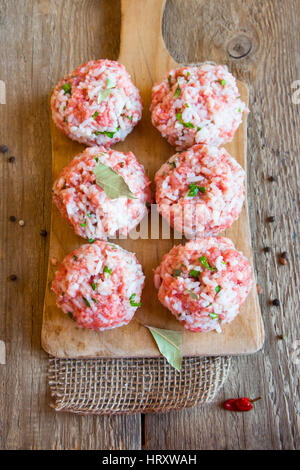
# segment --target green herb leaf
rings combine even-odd
[[[174,269],[173,274],[174,277],[178,277],[181,276],[182,272],[182,270],[178,269]]]
[[[62,87],[62,88],[64,92],[64,94],[71,94],[71,87],[70,83],[65,83]]]
[[[78,259],[79,258],[75,255],[73,255],[74,260],[77,261]]]
[[[219,79],[221,80],[216,80],[223,86],[227,85],[226,84],[226,80],[222,79],[223,80]]]
[[[210,312],[209,317],[213,319],[217,319],[219,316],[219,315],[215,313],[211,313]]]
[[[176,166],[175,162],[167,162],[171,167],[176,168]]]
[[[95,291],[97,287],[97,286],[93,281],[91,284],[92,289]]]
[[[135,292],[129,299],[130,303],[131,306],[135,307],[139,307],[143,304],[140,302],[136,302],[133,300],[136,296]]]
[[[112,273],[112,269],[109,269],[108,266],[105,265],[103,271],[104,273],[108,273],[110,276]]]
[[[68,312],[67,314],[69,317],[70,318],[73,320],[73,316],[72,312]]]
[[[99,114],[98,110],[97,112],[96,110],[95,112],[92,116],[93,119],[97,119],[96,118]]]
[[[92,298],[92,301],[97,304],[99,302],[94,298]]]
[[[119,128],[117,128],[116,131],[95,131],[93,132],[96,136],[101,135],[105,135],[109,137],[109,138],[113,138],[114,134],[119,131]]]
[[[207,258],[205,256],[201,256],[199,259],[200,263],[207,269],[208,269],[212,271],[217,271],[217,268],[210,265],[208,262]]]
[[[192,183],[188,185],[189,190],[190,190],[188,194],[188,197],[195,197],[197,194],[199,190],[198,186],[194,183]]]
[[[192,130],[195,126],[190,122],[186,122],[188,123],[183,123],[184,127],[192,128]]]
[[[100,104],[100,103],[108,98],[111,92],[111,89],[104,89],[99,92],[98,99],[98,104]]]
[[[186,122],[188,123],[183,122],[182,117],[182,113],[180,112],[176,114],[176,119],[185,127],[192,128],[196,127],[190,122]]]
[[[107,79],[107,88],[110,89],[115,88],[116,86],[116,84],[112,79],[108,78]]]
[[[174,94],[174,98],[178,98],[179,97],[181,92],[181,88],[180,87],[178,82],[178,84]]]
[[[111,247],[113,250],[117,250],[118,248],[116,245],[109,243],[106,244]]]
[[[88,242],[91,244],[95,242],[95,239],[88,239]]]
[[[136,198],[129,188],[127,184],[121,175],[120,175],[110,167],[101,163],[97,163],[99,164],[94,168],[94,173],[96,177],[96,182],[105,192],[107,196],[111,199],[116,199],[122,197],[126,197],[132,199]]]
[[[182,339],[182,333],[179,331],[175,331],[146,326],[151,333],[157,345],[160,352],[166,359],[170,365],[180,372],[182,363],[181,349]]]
[[[196,128],[197,132],[198,132],[202,129],[198,126],[197,125],[197,130]]]
[[[84,297],[82,297],[82,298],[86,305],[87,305],[90,309],[91,305],[88,300]]]
[[[189,290],[187,291],[190,297],[195,300],[199,300],[199,296],[191,290]]]
[[[205,193],[206,192],[206,188],[204,187],[198,187],[196,183],[192,183],[188,185],[188,187],[190,190],[188,194],[188,197],[194,197],[198,194],[199,190],[201,193]]]
[[[112,89],[115,88],[116,85],[114,81],[109,78],[107,80],[107,88],[103,90],[101,90],[98,96],[98,104],[100,104],[103,100],[107,99],[110,94]]]
[[[198,277],[200,273],[200,271],[195,270],[191,270],[189,273],[189,274],[191,277],[198,278]]]
[[[215,291],[217,295],[220,291],[221,289],[221,286],[217,285],[219,286],[216,286]]]
[[[179,111],[176,115],[176,119],[182,124],[184,124],[182,120],[182,113],[180,112]]]
[[[85,221],[84,223],[78,224],[82,227],[86,227],[87,226],[87,222]]]

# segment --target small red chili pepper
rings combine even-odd
[[[250,411],[253,407],[253,403],[261,399],[261,397],[257,397],[257,398],[251,400],[250,398],[246,397],[241,397],[243,398],[239,398],[233,399],[234,398],[229,399],[224,402],[224,407],[226,410],[233,411],[237,411],[241,412],[246,411]]]

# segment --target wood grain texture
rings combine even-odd
[[[175,59],[187,62],[210,59],[220,63],[227,63],[233,73],[249,85],[251,111],[248,121],[248,195],[252,240],[257,277],[263,289],[260,299],[266,332],[266,339],[263,351],[253,356],[233,358],[231,374],[215,404],[197,409],[160,416],[146,416],[146,447],[153,449],[163,448],[218,449],[299,449],[299,364],[295,363],[295,341],[299,339],[299,294],[298,290],[300,274],[299,259],[299,173],[300,123],[299,114],[300,106],[292,103],[292,82],[300,79],[300,59],[298,54],[300,43],[299,4],[298,0],[220,0],[207,2],[203,0],[189,2],[189,8],[184,8],[184,1],[170,0],[166,6],[163,25],[164,37],[167,47]],[[226,396],[263,396],[253,412],[241,414],[226,413],[218,406]],[[241,32],[251,39],[252,49],[248,56],[237,60],[228,56],[227,47],[230,40],[240,37]],[[278,256],[283,250],[288,252],[289,262],[288,267],[278,264]],[[270,306],[270,299],[280,298],[280,308]],[[270,175],[278,176],[278,183],[272,183],[267,180]],[[273,224],[266,223],[266,219],[270,215],[277,217]],[[263,246],[271,246],[271,253],[267,255],[263,252]],[[287,337],[284,342],[276,337],[283,333]],[[183,33],[189,29],[189,36]]]
[[[295,362],[295,341],[299,339],[299,221],[299,189],[300,105],[292,104],[292,82],[300,79],[299,49],[300,43],[299,0],[190,0],[188,9],[185,0],[168,0],[164,14],[163,33],[167,47],[177,62],[191,62],[209,59],[228,64],[231,71],[250,86],[250,114],[248,124],[248,186],[249,208],[256,273],[263,290],[260,300],[266,329],[266,341],[262,352],[248,357],[234,358],[230,376],[216,403],[196,409],[164,415],[147,416],[145,420],[145,444],[148,449],[290,449],[299,448],[299,366]],[[48,406],[49,398],[46,394],[46,375],[47,359],[40,346],[41,316],[47,268],[48,241],[39,237],[40,228],[49,229],[51,174],[51,153],[47,102],[49,90],[63,74],[89,58],[118,57],[120,6],[118,1],[84,0],[0,0],[0,79],[7,82],[7,106],[0,105],[0,141],[8,144],[16,158],[15,166],[9,165],[0,153],[1,188],[0,207],[0,295],[0,340],[6,341],[7,365],[0,365],[0,448],[39,449],[48,448],[69,449],[130,448],[135,449],[141,446],[140,417],[100,418],[55,414]],[[254,412],[242,414],[225,413],[219,406],[224,398],[238,395],[263,396]],[[250,38],[253,46],[250,54],[241,59],[231,59],[227,52],[227,43],[242,33]],[[278,265],[277,256],[283,249],[289,253],[289,266]],[[24,219],[27,225],[22,229],[8,221],[9,214]],[[8,283],[5,278],[14,271],[20,277],[16,284]],[[270,307],[269,300],[278,297],[281,302],[280,308]],[[274,224],[266,225],[265,218],[269,215],[277,216]],[[278,184],[269,183],[267,177],[273,174],[278,176]],[[268,256],[263,253],[262,248],[267,245],[273,249]],[[287,341],[279,341],[276,336],[283,332]]]
[[[51,199],[51,152],[48,110],[48,96],[51,88],[63,74],[81,62],[101,56],[118,57],[120,15],[117,2],[115,8],[111,10],[109,1],[89,0],[40,1],[34,0],[0,0],[0,79],[7,83],[7,105],[0,105],[0,142],[8,145],[16,159],[15,165],[7,163],[7,157],[0,154],[1,188],[1,243],[0,247],[1,299],[0,339],[6,342],[7,356],[6,365],[0,365],[0,449],[87,449],[140,448],[140,420],[138,416],[124,417],[80,417],[57,414],[50,409],[46,375],[48,363],[47,355],[41,350],[40,335],[48,253],[48,242],[39,235],[40,229],[49,230]],[[7,220],[10,214],[25,221],[24,228]],[[18,282],[8,282],[6,277],[12,273],[18,274]]]
[[[153,272],[163,257],[174,245],[183,241],[174,239],[172,230],[168,239],[156,239],[151,237],[150,230],[147,238],[116,240],[123,248],[135,253],[142,264],[146,279],[142,300],[142,307],[138,309],[132,321],[123,327],[101,332],[78,328],[76,324],[56,306],[56,296],[51,290],[51,284],[57,267],[52,266],[51,259],[56,258],[60,264],[65,255],[87,241],[75,235],[72,230],[53,205],[49,260],[49,264],[42,333],[42,345],[48,353],[57,357],[155,357],[161,355],[151,334],[144,324],[172,330],[181,330],[183,334],[182,345],[182,355],[187,356],[201,356],[254,353],[263,345],[263,328],[255,284],[236,319],[230,324],[223,327],[223,333],[196,333],[185,330],[169,311],[160,304],[153,282]],[[161,21],[165,2],[161,0],[139,0],[138,5],[135,0],[123,0],[122,5],[121,39],[119,60],[127,68],[140,92],[144,106],[143,119],[123,143],[116,146],[120,150],[127,152],[132,151],[144,166],[149,177],[153,180],[155,173],[160,167],[175,151],[160,135],[152,125],[149,111],[152,86],[166,75],[170,69],[179,66],[172,59],[164,45],[161,30]],[[52,175],[54,180],[65,165],[83,148],[68,139],[51,124],[52,144]],[[240,217],[226,233],[240,250],[250,259],[252,258],[251,239],[246,203]],[[243,167],[247,167],[247,121],[245,116],[243,122],[236,133],[233,141],[227,145],[227,149]],[[243,101],[248,101],[248,90],[244,84],[239,83],[239,90]]]

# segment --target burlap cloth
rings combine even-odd
[[[87,359],[83,360],[51,358],[49,368],[49,384],[53,401],[50,405],[57,411],[66,411],[81,414],[126,414],[156,412],[163,412],[181,409],[211,402],[226,380],[230,367],[230,357],[225,357],[184,358],[180,373],[170,366],[164,358],[124,359]]]

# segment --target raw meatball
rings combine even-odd
[[[96,330],[112,329],[127,324],[132,318],[137,308],[141,305],[140,300],[144,283],[144,277],[141,266],[134,254],[127,251],[116,245],[101,241],[96,241],[95,243],[83,245],[65,257],[56,274],[51,288],[57,296],[57,305],[64,313],[69,315],[81,327]]]
[[[232,321],[239,312],[239,308],[245,300],[252,286],[251,267],[246,257],[235,249],[231,240],[223,237],[211,237],[190,241],[184,246],[180,245],[173,247],[169,253],[164,256],[162,262],[155,271],[154,280],[160,302],[171,311],[186,329],[197,332],[207,332],[213,330],[221,333],[221,325]]]
[[[152,114],[152,123],[169,142],[173,146],[178,150],[184,150],[199,142],[219,146],[232,140],[234,134],[241,122],[243,113],[248,111],[245,103],[241,101],[235,79],[225,66],[206,64],[198,67],[183,67],[171,70],[161,83],[154,85],[152,92],[152,102],[150,110]]]
[[[238,217],[243,206],[245,186],[245,173],[241,166],[229,154],[225,149],[204,145],[195,145],[185,152],[172,156],[160,169],[155,175],[156,189],[156,200],[159,212],[178,231],[183,233],[188,238],[203,236],[215,235],[229,227]]]
[[[78,235],[88,239],[105,239],[109,237],[126,236],[130,230],[136,226],[147,213],[151,198],[151,183],[146,175],[143,167],[136,159],[132,152],[124,153],[113,150],[107,150],[103,147],[86,148],[84,152],[74,158],[68,166],[63,169],[53,186],[53,200],[63,216],[71,224]],[[125,196],[112,199],[108,196],[102,187],[97,184],[95,172],[99,163],[111,168],[121,176],[133,194],[133,198]]]
[[[58,128],[70,138],[90,146],[95,145],[109,146],[117,142],[124,140],[141,118],[142,114],[142,104],[139,92],[132,82],[130,76],[123,65],[111,60],[99,60],[88,62],[80,66],[74,71],[62,79],[54,89],[51,99],[52,117]]]

